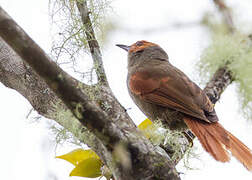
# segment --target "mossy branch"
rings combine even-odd
[[[205,89],[213,102],[215,102],[219,99],[218,94],[224,90],[224,84],[234,82],[237,84],[237,89],[239,94],[241,106],[244,111],[244,115],[248,118],[252,119],[252,93],[251,89],[252,85],[252,49],[251,40],[246,36],[237,33],[233,34],[215,34],[209,47],[204,50],[202,54],[201,59],[198,64],[198,68],[202,79],[209,79],[209,77],[213,75],[213,79],[220,79],[207,84],[207,88]],[[211,87],[217,87],[214,89]],[[214,76],[214,72],[216,72]]]
[[[107,79],[103,65],[102,56],[99,44],[97,40],[96,39],[95,34],[90,17],[89,16],[90,12],[87,5],[87,1],[85,0],[83,1],[76,1],[76,4],[80,13],[83,24],[84,32],[85,32],[89,47],[93,60],[95,66],[93,67],[95,68],[98,79],[98,83],[102,83],[106,85],[108,85]]]

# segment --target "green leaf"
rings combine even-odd
[[[79,164],[84,160],[92,158],[95,158],[99,160],[101,159],[99,157],[94,151],[90,150],[76,149],[66,154],[59,156],[55,157],[58,158],[63,159],[71,163],[76,166],[78,166],[78,164]]]
[[[87,159],[86,159],[81,162],[74,168],[70,174],[70,176],[78,176],[82,177],[95,178],[101,176],[102,174],[101,170],[102,164],[101,160],[94,157],[92,157]]]

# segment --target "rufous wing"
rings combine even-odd
[[[174,67],[173,67],[172,71],[168,70],[166,74],[162,73],[158,74],[160,72],[156,70],[154,75],[152,71],[139,71],[131,75],[129,82],[129,87],[131,92],[136,95],[140,96],[144,101],[161,106],[170,108],[181,112],[188,115],[207,122],[216,121],[218,120],[217,117],[213,120],[208,118],[207,115],[213,113],[213,111],[215,115],[214,109],[212,104],[208,98],[202,90],[195,84],[183,73]]]

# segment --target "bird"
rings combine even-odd
[[[218,122],[219,120],[214,108],[214,104],[210,100],[204,91],[185,74],[170,63],[167,53],[157,44],[143,40],[142,40],[130,45],[116,44],[116,46],[120,47],[128,52],[128,66],[127,85],[129,94],[135,103],[144,114],[152,121],[159,120],[165,124],[169,129],[182,131],[189,128],[198,139],[205,150],[216,160],[220,162],[230,162],[230,154],[235,157],[238,161],[242,163],[247,170],[252,171],[252,151],[238,139],[228,131]]]

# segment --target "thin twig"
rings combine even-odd
[[[217,6],[221,13],[223,17],[225,23],[231,33],[233,33],[235,31],[235,27],[233,21],[231,13],[230,8],[228,8],[228,7],[223,0],[213,0],[216,6]]]
[[[89,14],[90,13],[87,5],[87,1],[79,2],[81,1],[76,1],[77,6],[80,13],[83,24],[84,29],[88,43],[89,47],[93,60],[94,64],[94,68],[95,68],[99,84],[100,83],[104,83],[102,84],[108,85],[107,79],[104,68],[102,58],[102,56],[99,44],[95,36],[95,34],[91,20]]]

